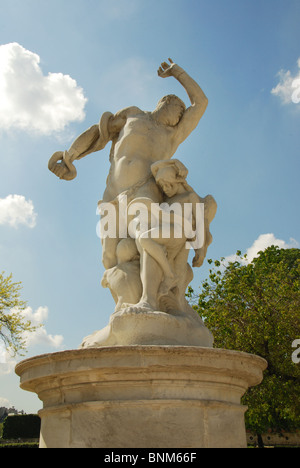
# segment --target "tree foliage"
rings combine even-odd
[[[20,439],[33,438],[39,438],[40,434],[40,428],[41,422],[40,417],[36,414],[27,414],[23,415],[17,415],[9,416],[5,419],[3,427],[3,439],[15,439],[22,438]]]
[[[239,250],[235,261],[225,263],[223,258],[219,261],[215,261],[208,278],[203,282],[200,294],[196,296],[190,287],[188,294],[196,309],[214,335],[215,347],[242,351],[258,355],[267,360],[268,364],[262,384],[249,390],[242,400],[249,408],[246,414],[246,426],[258,434],[270,429],[275,430],[293,430],[300,427],[300,365],[293,362],[292,357],[294,340],[300,338],[300,249],[283,249],[273,246],[260,253],[249,263],[246,255],[242,256]],[[213,265],[212,259],[208,262]]]
[[[26,319],[25,315],[21,312],[25,310],[27,304],[21,298],[20,293],[21,287],[21,283],[14,283],[12,280],[12,275],[5,277],[3,271],[0,275],[0,338],[4,343],[5,347],[14,353],[19,353],[26,348],[26,341],[24,337],[24,332],[33,332],[37,327],[32,326],[30,321]]]

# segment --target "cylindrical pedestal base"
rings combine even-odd
[[[21,388],[37,393],[43,403],[43,409],[39,412],[41,419],[40,448],[183,448],[246,447],[246,437],[243,412],[247,409],[239,404],[241,397],[249,387],[260,383],[267,363],[259,357],[244,353],[219,349],[180,346],[125,346],[121,347],[88,348],[44,355],[25,360],[17,365],[16,372],[21,377]]]

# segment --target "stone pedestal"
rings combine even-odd
[[[260,383],[267,362],[256,356],[228,350],[187,346],[150,346],[121,346],[81,349],[43,355],[22,361],[16,367],[16,372],[21,378],[21,388],[37,393],[43,404],[43,408],[39,413],[41,420],[40,448],[186,448],[247,447],[244,420],[245,407],[240,404],[241,397],[249,387]]]

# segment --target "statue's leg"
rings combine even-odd
[[[106,204],[101,204],[101,202],[98,202],[98,209],[100,209],[101,223],[100,231],[100,235],[102,246],[102,262],[106,270],[112,268],[118,264],[117,253],[117,246],[120,241],[119,234],[119,206],[117,202],[110,202]],[[101,211],[101,206],[105,205],[103,211]]]
[[[154,258],[144,251],[141,260],[141,279],[143,288],[143,292],[141,300],[140,305],[148,306],[149,305],[152,310],[158,309],[158,293],[159,287],[162,281],[163,273],[161,268]]]
[[[152,239],[150,236],[154,229],[151,230],[151,231],[144,233],[139,237],[137,241],[140,245],[142,250],[146,251],[149,255],[155,259],[162,269],[166,277],[174,278],[174,274],[172,271],[170,264],[167,258],[166,243],[167,239],[162,239],[156,238]]]
[[[102,239],[102,262],[106,270],[111,268],[117,265],[117,258],[116,251],[119,240],[118,238],[116,238],[106,237]]]

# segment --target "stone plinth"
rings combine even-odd
[[[115,346],[150,345],[194,346],[209,347],[213,347],[213,338],[212,334],[205,326],[198,314],[193,310],[181,316],[172,315],[161,311],[140,311],[138,312],[124,309],[111,315],[109,323],[105,328],[85,337],[81,345],[82,348],[90,347]]]
[[[259,357],[244,353],[219,349],[178,346],[117,346],[109,347],[80,349],[38,356],[23,361],[16,366],[16,372],[21,378],[21,388],[36,393],[43,402],[43,408],[39,413],[41,420],[40,448],[172,448],[247,447],[244,420],[245,407],[240,404],[241,397],[249,387],[260,383],[267,363]]]

